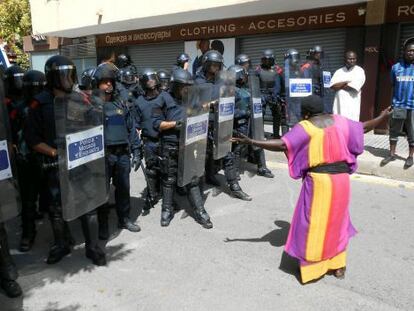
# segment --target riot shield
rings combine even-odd
[[[328,113],[332,113],[333,111],[333,104],[335,93],[330,87],[331,85],[331,81],[333,69],[331,63],[329,56],[325,51],[322,58],[321,59],[321,70],[323,90],[323,94],[324,112]]]
[[[302,82],[302,88],[306,95],[306,81],[311,82],[311,80],[303,80],[301,73],[300,66],[300,62],[293,62],[289,57],[285,61],[284,68],[285,90],[285,103],[287,107],[287,123],[290,129],[296,124],[301,121],[302,117],[301,112],[301,96],[298,96],[298,93],[293,93],[298,91],[297,84],[295,85],[294,83]],[[295,86],[291,91],[291,85]],[[310,85],[310,89],[312,89],[311,84]]]
[[[108,192],[106,182],[106,174],[104,144],[103,121],[103,108],[98,99],[88,99],[82,94],[74,92],[65,96],[55,98],[54,108],[56,127],[56,132],[59,163],[59,179],[60,183],[63,218],[68,221],[73,220],[107,202],[108,198]]]
[[[220,71],[216,85],[219,86],[217,103],[214,107],[214,125],[213,134],[214,138],[213,143],[213,157],[215,161],[226,156],[231,150],[231,144],[230,140],[232,136],[235,106],[235,72],[229,71]]]
[[[255,75],[249,75],[248,81],[249,85],[250,95],[251,93],[250,100],[251,111],[250,122],[250,134],[252,139],[259,140],[264,140],[264,131],[263,110],[260,87],[259,78]]]
[[[21,205],[18,187],[18,183],[16,177],[16,173],[14,169],[13,149],[9,124],[7,108],[4,104],[4,95],[3,82],[0,78],[0,223],[6,221],[15,217],[19,214]]]
[[[180,133],[177,185],[182,187],[192,182],[196,178],[204,176],[207,144],[207,138],[209,119],[209,110],[211,102],[212,88],[212,84],[201,84],[192,86],[187,88],[185,97],[183,99],[183,104],[185,107],[186,114],[183,128]]]

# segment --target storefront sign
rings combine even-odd
[[[132,45],[144,43],[153,43],[173,41],[186,41],[207,38],[233,37],[243,35],[247,35],[278,32],[340,27],[364,25],[365,21],[365,15],[361,13],[361,9],[366,7],[365,3],[351,5],[285,13],[229,19],[216,21],[201,22],[169,26],[159,28],[145,29],[133,31],[96,35],[96,47],[128,45]]]
[[[386,21],[390,23],[394,23],[407,22],[411,21],[414,22],[414,2],[411,0],[391,0],[393,1],[388,1],[388,3]]]

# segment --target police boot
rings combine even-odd
[[[129,217],[126,217],[124,218],[118,222],[118,228],[121,229],[125,229],[131,232],[140,232],[141,230],[140,226],[132,221],[131,220]]]
[[[12,298],[16,298],[22,295],[22,290],[19,284],[14,280],[12,280],[2,279],[0,283],[1,288],[2,288],[8,297]]]
[[[252,198],[242,190],[238,182],[236,181],[235,181],[230,184],[229,185],[230,190],[233,197],[246,201],[252,201]]]
[[[90,259],[94,265],[101,266],[106,265],[106,258],[105,254],[99,246],[98,243],[98,233],[99,229],[97,216],[96,212],[91,214],[87,214],[82,216],[81,220],[82,228],[85,239],[85,253],[86,257]]]
[[[24,252],[29,252],[32,247],[35,239],[36,233],[35,223],[36,211],[36,206],[32,204],[33,205],[27,205],[26,209],[31,209],[30,212],[22,212],[22,235],[20,244],[19,249],[19,251]]]
[[[172,183],[174,182],[169,180],[166,185],[163,185],[162,193],[163,191],[162,200],[161,222],[161,226],[164,227],[169,226],[170,223],[174,216],[173,198],[174,190],[173,185],[168,183]]]
[[[19,285],[15,280],[17,279],[18,275],[16,267],[11,256],[8,243],[7,234],[2,223],[0,223],[0,277],[1,281],[0,286],[5,292],[8,297],[13,298],[20,296],[23,293]]]
[[[142,216],[146,216],[150,213],[150,209],[154,207],[158,202],[160,198],[160,195],[158,190],[158,175],[156,171],[152,169],[146,169],[147,179],[147,184],[145,204],[142,212]]]
[[[71,250],[69,245],[69,241],[67,239],[68,235],[63,218],[59,217],[53,217],[52,215],[51,222],[52,230],[54,235],[55,243],[51,248],[49,252],[49,255],[47,259],[47,264],[54,264],[60,261],[64,257],[69,254],[70,254]]]
[[[198,185],[191,185],[190,188],[188,198],[194,209],[194,216],[196,221],[204,227],[204,228],[209,229],[213,228],[213,225],[208,214],[204,208],[204,204],[200,189]]]
[[[220,187],[221,185],[219,181],[216,176],[217,172],[216,168],[216,164],[212,156],[208,156],[206,166],[206,170],[205,177],[206,183],[207,183],[216,187]]]
[[[108,206],[105,205],[98,208],[97,213],[98,224],[99,228],[98,231],[98,235],[100,240],[108,240],[109,238],[109,225],[108,221],[109,213]]]
[[[265,154],[263,149],[259,149],[255,151],[255,154],[257,158],[258,168],[257,175],[262,176],[268,178],[274,178],[274,176],[271,172],[266,166]]]

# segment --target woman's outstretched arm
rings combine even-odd
[[[271,151],[277,152],[278,151],[284,151],[288,150],[283,140],[279,139],[265,140],[254,140],[242,134],[237,134],[237,137],[233,137],[231,140],[232,142],[238,144],[236,143],[251,145],[264,149]]]

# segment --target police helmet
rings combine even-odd
[[[103,63],[98,66],[95,70],[93,74],[92,85],[93,89],[98,89],[101,82],[107,80],[111,81],[112,87],[112,89],[110,89],[106,90],[106,93],[112,93],[115,87],[117,73],[114,69],[114,66],[109,63]]]
[[[160,82],[159,81],[158,76],[156,71],[149,68],[145,69],[144,69],[140,78],[140,80],[141,86],[145,89],[153,89],[159,86]],[[153,81],[151,84],[150,81]]]
[[[121,54],[117,56],[117,64],[118,68],[124,68],[132,64],[132,62],[130,56],[126,54]]]
[[[187,86],[190,86],[194,84],[194,81],[191,74],[186,70],[179,68],[172,72],[171,79],[171,93],[176,99],[180,99],[187,95]]]
[[[262,56],[261,58],[262,64],[265,63],[270,66],[273,66],[275,63],[274,51],[271,49],[267,49],[262,52]]]
[[[285,52],[284,57],[285,60],[289,60],[293,63],[298,63],[300,59],[300,53],[295,49],[290,49]]]
[[[93,80],[93,76],[95,72],[96,68],[93,67],[91,68],[86,69],[81,73],[80,84],[79,86],[81,90],[89,90],[93,89],[93,85],[92,84]]]
[[[183,68],[185,63],[189,61],[190,60],[190,56],[186,53],[182,53],[178,55],[177,60],[177,66],[181,67]]]
[[[55,88],[63,91],[69,93],[72,91],[73,87],[77,82],[76,66],[74,64],[70,59],[64,56],[60,55],[56,55],[51,57],[46,61],[45,66],[45,73],[47,84],[47,86],[51,89]]]
[[[322,54],[324,53],[324,51],[322,47],[323,46],[317,45],[313,47],[308,50],[307,56],[312,59],[317,53]]]
[[[178,68],[179,69],[174,70],[172,73],[170,81],[173,84],[181,84],[190,85],[194,84],[194,81],[192,75],[186,70]]]
[[[132,84],[136,83],[136,74],[130,66],[126,66],[128,67],[120,68],[119,73],[119,80],[121,83],[128,84]]]
[[[223,57],[221,53],[215,50],[209,50],[203,55],[202,60],[202,66],[204,71],[206,71],[207,70],[209,65],[213,63],[221,64],[220,65],[222,68],[223,64]]]
[[[23,93],[27,98],[31,98],[39,93],[43,90],[46,85],[46,78],[44,73],[40,71],[36,70],[29,70],[24,74],[23,79]]]
[[[235,75],[236,82],[238,86],[242,85],[245,82],[248,75],[245,69],[240,65],[231,65],[228,70],[231,72],[233,72]]]
[[[5,86],[7,94],[20,95],[23,88],[23,80],[24,72],[25,72],[20,66],[16,65],[12,65],[6,69],[4,74]]]
[[[163,69],[161,69],[157,71],[157,73],[158,79],[160,83],[160,89],[165,91],[169,89],[170,80],[171,76],[169,72]]]
[[[240,54],[236,56],[235,60],[235,64],[238,65],[242,65],[246,63],[250,63],[250,59],[248,55],[246,54]]]

